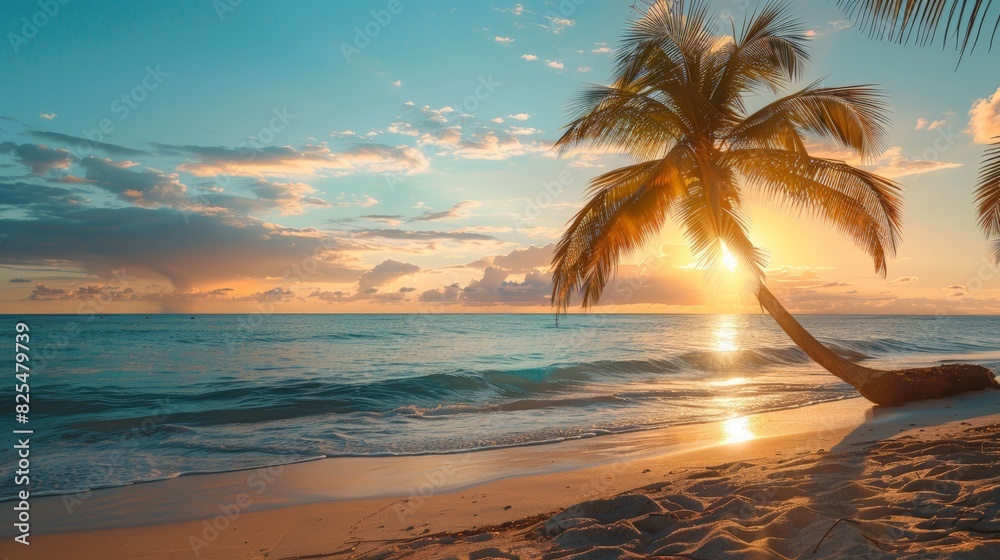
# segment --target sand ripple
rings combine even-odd
[[[457,533],[428,535],[408,542],[385,545],[354,556],[368,560],[397,558],[514,559],[597,559],[658,558],[766,560],[804,558],[827,559],[1000,559],[1000,424],[964,430],[954,440],[926,441],[914,436],[901,436],[884,442],[780,459],[725,464],[686,474],[616,496],[580,503],[556,514],[521,520],[504,526]]]

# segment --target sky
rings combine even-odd
[[[568,119],[567,106],[585,85],[607,81],[618,43],[635,11],[628,0],[537,2],[358,1],[354,2],[217,0],[166,2],[4,2],[0,7],[0,92],[0,305],[7,313],[549,312],[551,253],[568,220],[582,206],[588,181],[625,161],[617,155],[577,149],[561,156],[551,149]],[[790,2],[811,37],[812,64],[798,87],[821,78],[824,85],[878,84],[888,92],[892,108],[891,148],[867,168],[901,182],[906,192],[904,243],[882,279],[864,254],[825,225],[758,203],[751,205],[752,241],[770,252],[768,285],[796,313],[1000,314],[1000,273],[986,261],[991,246],[976,227],[972,195],[984,144],[1000,132],[1000,52],[977,51],[961,60],[953,51],[874,42],[852,27],[832,0]],[[709,276],[698,268],[678,228],[666,223],[660,237],[623,261],[597,312],[760,313],[738,273]],[[741,22],[756,1],[713,0],[720,33]],[[748,100],[751,106],[768,102],[767,96]]]

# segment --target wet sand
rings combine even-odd
[[[987,392],[887,409],[854,399],[710,423],[544,445],[448,455],[322,460],[277,468],[194,476],[99,491],[67,503],[65,497],[38,498],[32,502],[33,528],[29,548],[15,543],[8,534],[0,545],[0,554],[14,558],[397,558],[625,558],[656,554],[695,558],[793,558],[819,544],[817,559],[865,553],[878,557],[985,557],[1000,550],[995,537],[1000,453],[992,425],[1000,423],[1000,391]]]

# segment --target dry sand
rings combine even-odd
[[[709,559],[834,558],[1000,558],[1000,390],[890,409],[876,409],[858,399],[754,416],[734,421],[536,447],[433,458],[345,464],[334,460],[289,466],[269,490],[271,505],[298,498],[300,505],[245,511],[212,531],[207,520],[192,520],[131,527],[32,535],[31,547],[16,545],[7,537],[0,545],[0,556],[11,558],[273,559],[342,558],[632,558],[651,557]],[[121,510],[132,512],[132,522],[178,516],[164,507],[204,511],[205,504],[231,504],[232,479],[247,474],[228,473],[217,477],[193,477],[95,493],[86,525],[103,514],[119,523]],[[359,473],[382,464],[387,497],[301,503],[322,488],[355,488],[348,495],[366,495],[371,478]],[[405,474],[443,478],[422,496],[397,490],[415,484]],[[669,442],[666,453],[649,453],[656,441]],[[593,452],[594,465],[562,471],[557,465],[585,465]],[[513,477],[510,463],[535,474]],[[58,510],[51,502],[38,515],[54,515]],[[617,447],[621,460],[604,460]],[[545,472],[540,463],[556,465]],[[499,474],[490,477],[490,463]]]
[[[352,557],[375,560],[394,558],[612,559],[617,558],[766,559],[924,558],[977,559],[1000,558],[1000,423],[949,432],[944,439],[928,439],[909,433],[875,444],[858,445],[782,459],[731,462],[700,469],[613,496],[579,503],[553,515],[543,515],[506,526],[437,534],[398,543],[357,543]]]

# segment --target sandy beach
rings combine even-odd
[[[626,0],[179,2],[0,1],[5,101],[0,115],[0,315],[7,383],[0,423],[8,438],[0,461],[0,560],[529,560],[666,558],[691,560],[1000,559],[1000,73],[1000,3],[960,0]]]
[[[269,469],[189,477],[93,492],[67,516],[66,501],[59,496],[35,500],[35,524],[57,532],[32,534],[30,548],[4,540],[1,553],[12,558],[272,558],[635,558],[649,556],[688,558],[987,558],[1000,556],[998,511],[1000,392],[987,392],[887,409],[854,399],[712,423],[554,444],[441,456],[323,460]],[[162,523],[132,526],[137,519],[162,519]]]

